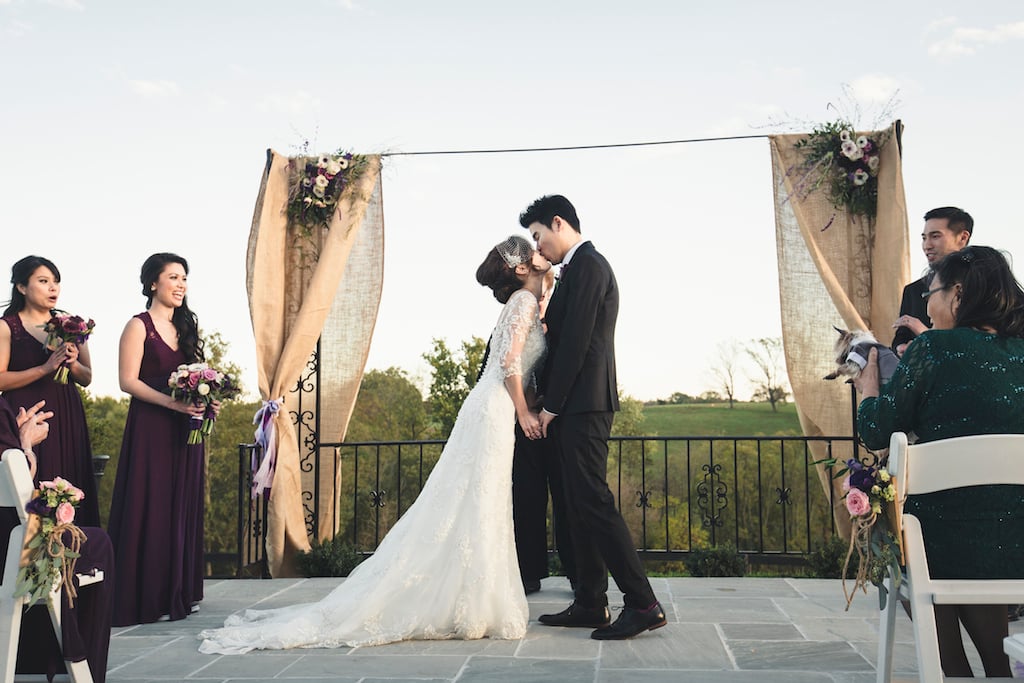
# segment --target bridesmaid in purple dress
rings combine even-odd
[[[46,401],[46,409],[54,413],[48,439],[37,447],[38,464],[36,482],[60,476],[82,489],[86,496],[78,508],[77,521],[79,525],[99,527],[100,521],[97,492],[92,465],[92,453],[83,404],[76,385],[89,386],[92,378],[91,362],[87,345],[64,344],[52,352],[45,348],[42,327],[51,317],[61,290],[61,274],[53,262],[38,256],[27,256],[12,266],[12,290],[10,303],[0,320],[0,390],[12,406],[29,407],[40,401]],[[54,382],[54,374],[63,362],[70,368],[70,381],[66,384]]]
[[[121,389],[132,396],[126,423],[111,506],[109,529],[116,555],[118,583],[113,621],[116,626],[182,619],[197,608],[203,596],[204,445],[187,445],[190,417],[201,417],[204,409],[172,398],[167,392],[169,375],[181,364],[202,361],[204,357],[196,316],[188,307],[186,299],[188,264],[181,256],[161,252],[148,258],[141,268],[142,294],[148,298],[147,311],[130,319],[121,335],[119,351],[119,378]]]

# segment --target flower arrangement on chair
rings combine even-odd
[[[62,582],[71,606],[77,594],[72,579],[82,543],[88,538],[74,523],[77,505],[86,497],[82,491],[66,480],[57,477],[51,481],[42,481],[26,506],[26,512],[37,517],[39,522],[38,532],[27,539],[25,550],[28,554],[28,563],[19,570],[16,583],[15,597],[28,596],[30,605],[44,598]],[[70,546],[65,543],[64,534],[69,534]]]
[[[893,504],[896,498],[895,481],[885,467],[865,464],[852,458],[846,461],[846,466],[837,474],[837,478],[846,475],[843,484],[845,505],[851,516],[851,541],[843,569],[843,587],[848,609],[858,588],[865,592],[867,583],[871,583],[879,588],[880,609],[884,609],[887,598],[887,591],[884,582],[887,577],[892,577],[894,586],[898,588],[902,578],[901,563],[902,553]],[[853,590],[847,591],[845,580],[846,572],[855,553],[858,565]]]

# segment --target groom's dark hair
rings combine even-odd
[[[520,214],[519,221],[523,228],[527,228],[535,222],[539,222],[551,229],[554,216],[558,216],[568,223],[577,233],[581,233],[579,220],[574,207],[568,199],[561,195],[547,195],[537,199],[524,211]]]

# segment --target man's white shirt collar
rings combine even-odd
[[[583,245],[587,240],[582,240],[574,245],[569,250],[566,254],[561,263],[562,268],[565,268],[570,262],[579,247]]]

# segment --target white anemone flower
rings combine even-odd
[[[839,134],[841,142],[846,142],[852,140],[852,132],[848,130],[843,130]]]
[[[856,186],[861,186],[865,184],[869,178],[869,174],[862,169],[857,169],[853,175],[853,184]]]
[[[322,189],[327,187],[330,181],[323,175],[318,175],[315,180],[315,184],[316,188],[320,188]]]
[[[863,157],[863,153],[859,147],[852,141],[847,141],[842,144],[842,154],[847,158],[854,161],[858,160]]]
[[[328,156],[324,155],[319,157],[318,162],[318,168],[326,168],[326,167],[330,160]]]
[[[328,174],[335,175],[341,171],[342,167],[338,160],[334,159],[330,159],[325,169]]]
[[[869,141],[867,137],[862,135],[857,138],[856,143],[859,148],[863,149],[869,146]]]
[[[338,160],[339,165],[342,170],[347,169],[349,165],[349,161],[345,158],[341,156]]]
[[[313,188],[313,192],[315,196],[322,199],[325,195],[324,187],[317,186]]]

